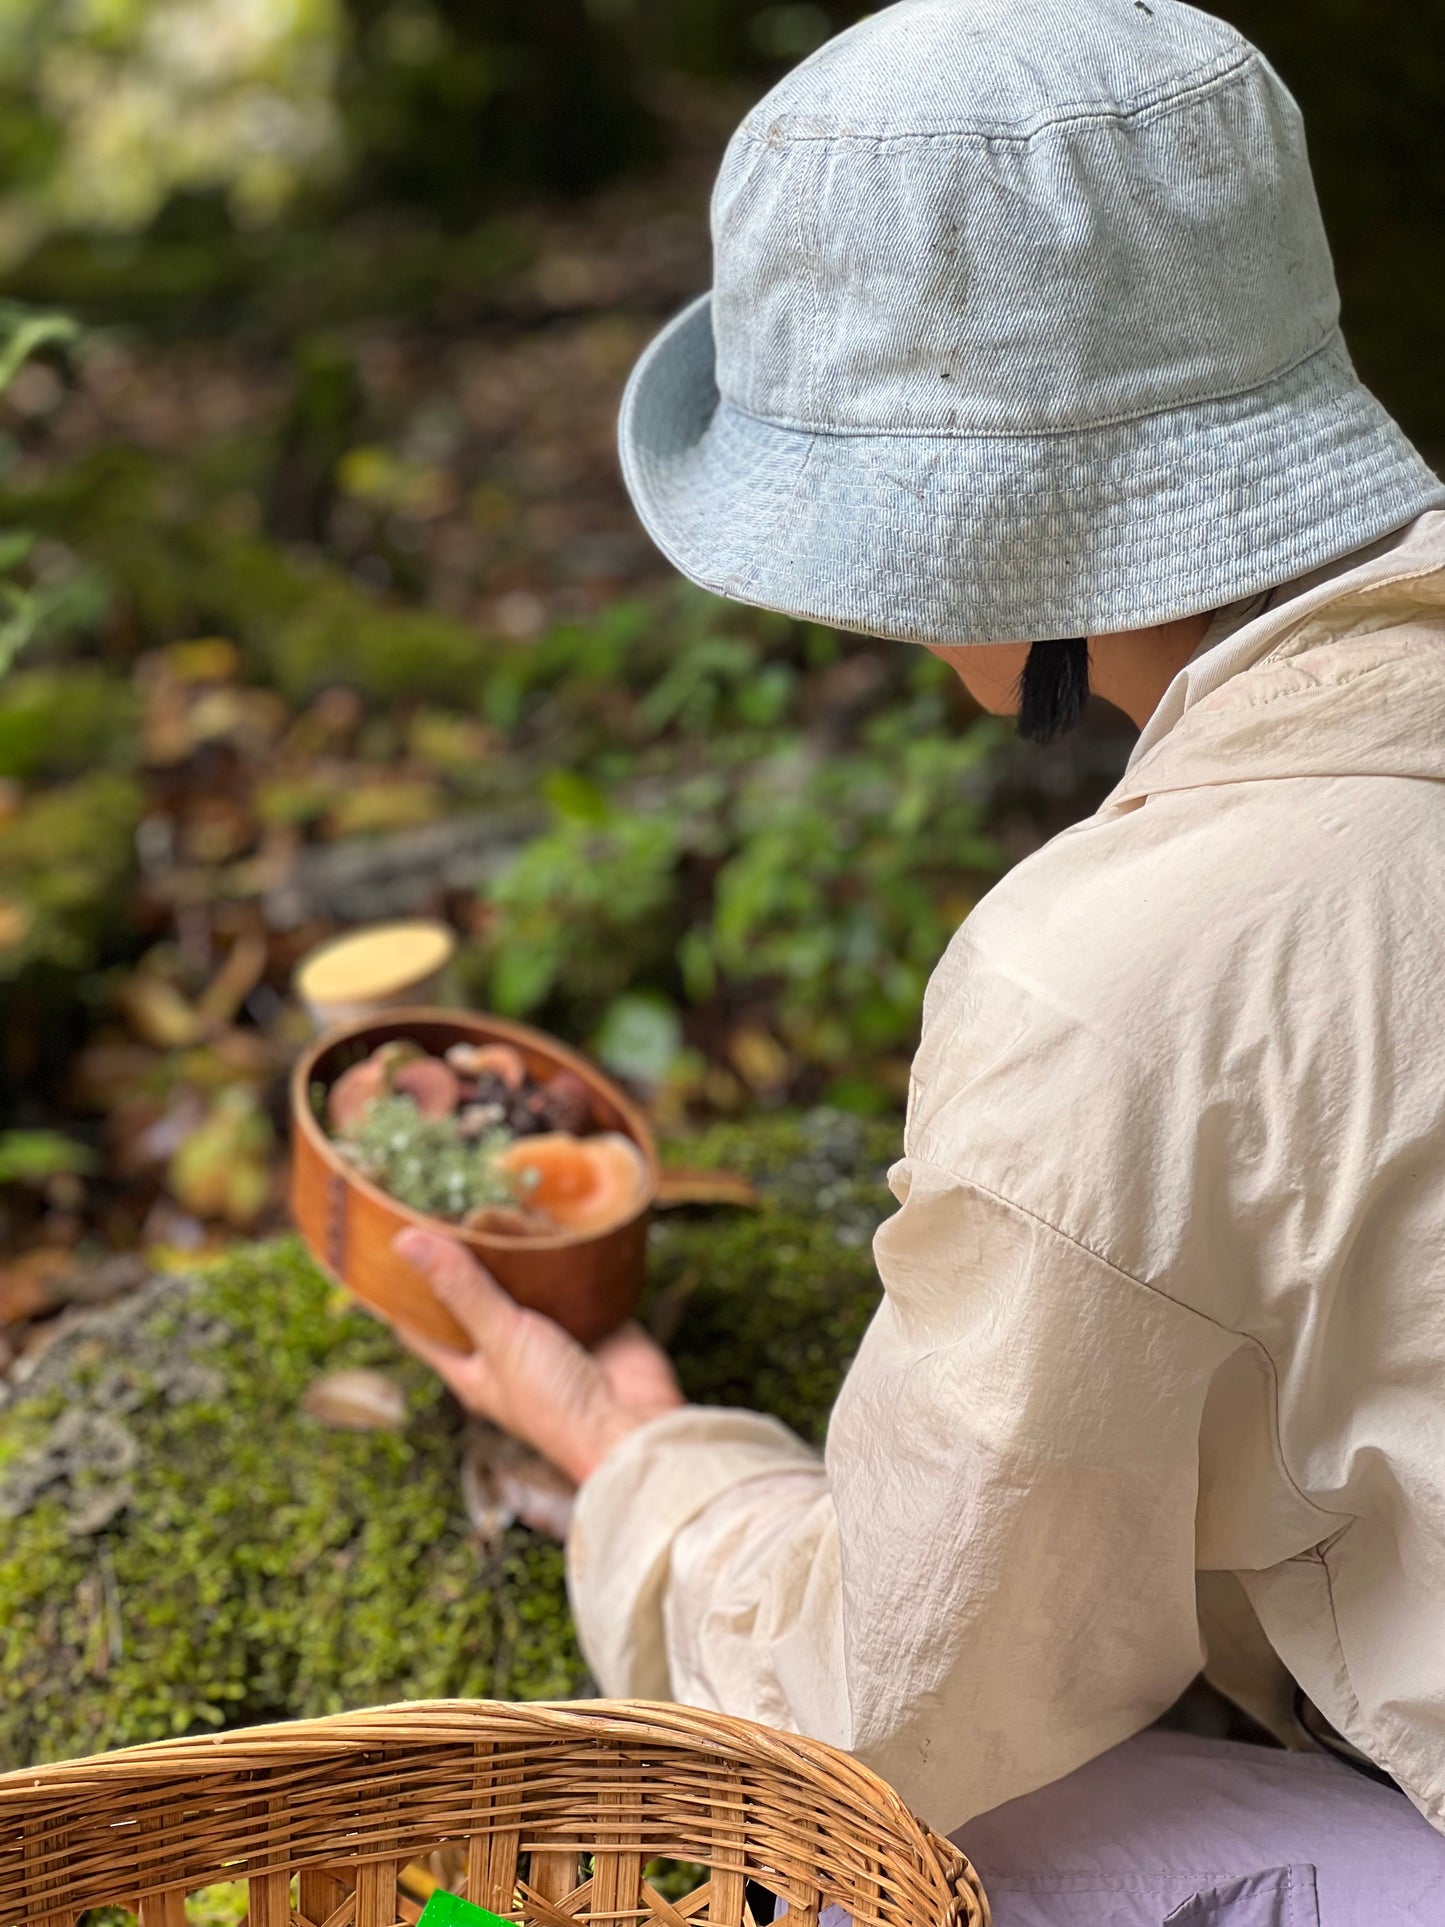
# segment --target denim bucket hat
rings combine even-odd
[[[881,636],[958,643],[1078,636],[1143,626],[1220,606],[1334,560],[1445,502],[1445,488],[1355,374],[1338,328],[1338,295],[1294,101],[1262,55],[1224,22],[1173,0],[901,0],[824,45],[756,106],[730,142],[712,200],[715,288],[676,318],[643,354],[623,398],[621,446],[625,479],[646,529],[679,571],[720,594]]]

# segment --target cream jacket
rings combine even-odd
[[[624,1441],[582,1489],[569,1548],[570,1586],[585,1651],[606,1693],[675,1698],[807,1732],[853,1750],[943,1830],[1063,1775],[1157,1718],[1202,1666],[1198,1595],[1250,1604],[1220,1634],[1221,1673],[1266,1711],[1286,1668],[1320,1709],[1445,1829],[1445,513],[1433,511],[1369,556],[1315,579],[1207,646],[1173,684],[1108,802],[1014,869],[966,920],[929,985],[892,1215],[874,1243],[884,1297],[838,1400],[821,1460],[776,1420],[743,1411],[691,1408],[655,1421]]]

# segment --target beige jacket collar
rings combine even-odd
[[[1445,780],[1445,681],[1418,674],[1425,652],[1441,650],[1439,615],[1445,607],[1445,511],[1429,511],[1385,541],[1275,592],[1267,609],[1222,611],[1195,656],[1176,677],[1139,738],[1123,778],[1099,812],[1106,815],[1137,806],[1151,793],[1261,778],[1363,772]]]

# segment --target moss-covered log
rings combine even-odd
[[[459,1416],[438,1384],[362,1313],[337,1308],[316,1268],[292,1242],[246,1249],[194,1277],[160,1279],[59,1339],[0,1420],[0,1672],[0,1766],[10,1767],[191,1730],[426,1695],[553,1696],[587,1690],[567,1613],[560,1550],[517,1527],[482,1552],[465,1519],[459,1491]],[[656,1227],[650,1313],[667,1329],[690,1395],[777,1411],[814,1438],[877,1296],[868,1239],[887,1202],[881,1177],[897,1128],[821,1112],[724,1128],[687,1147],[687,1161],[746,1170],[764,1190],[762,1210],[675,1213]],[[403,1433],[326,1431],[300,1408],[301,1395],[317,1373],[349,1366],[381,1367],[404,1388],[408,1418]]]

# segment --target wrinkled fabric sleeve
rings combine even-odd
[[[743,1496],[757,1527],[770,1520],[792,1524],[795,1483],[805,1481],[815,1497],[826,1499],[827,1481],[821,1459],[777,1420],[747,1411],[689,1406],[650,1422],[623,1440],[580,1489],[568,1538],[567,1578],[574,1615],[588,1664],[607,1697],[692,1699],[678,1687],[663,1628],[668,1593],[675,1588],[674,1547],[693,1520]],[[783,1503],[775,1494],[781,1478]]]
[[[1210,1321],[1134,1280],[1038,1219],[954,1174],[907,1159],[890,1176],[902,1204],[874,1243],[885,1296],[841,1392],[822,1464],[780,1424],[754,1414],[689,1409],[651,1424],[626,1441],[582,1488],[571,1546],[571,1592],[584,1647],[605,1693],[672,1697],[811,1734],[852,1749],[937,1826],[948,1827],[1057,1778],[1150,1723],[1199,1670],[1194,1531],[1200,1417],[1210,1376],[1237,1341]]]

